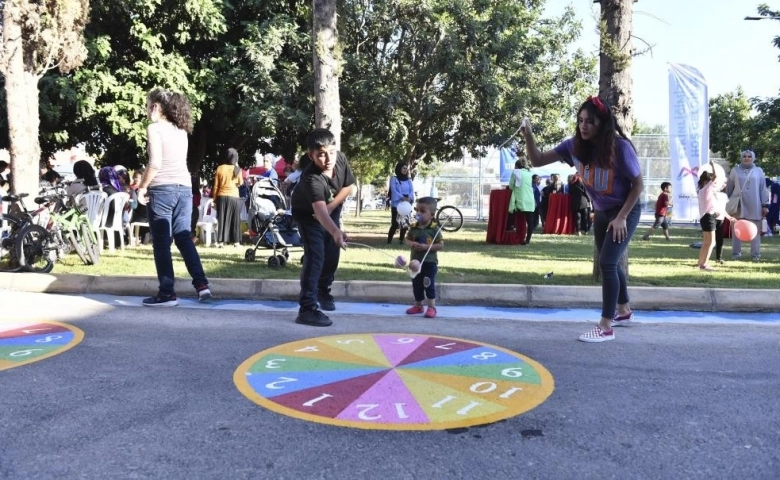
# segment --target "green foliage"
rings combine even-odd
[[[740,152],[747,148],[751,145],[751,131],[750,118],[751,106],[741,87],[734,92],[720,95],[710,99],[709,103],[710,113],[710,149],[721,154],[732,164],[738,164]]]
[[[580,32],[571,10],[559,18],[543,18],[543,1],[432,0],[425,2],[394,0],[380,2],[345,0],[339,10],[340,51],[344,62],[340,81],[343,120],[342,147],[365,184],[390,173],[397,161],[404,159],[411,163],[447,161],[461,157],[463,150],[476,156],[507,139],[525,115],[533,118],[541,143],[551,145],[572,130],[574,110],[585,95],[595,91],[595,59],[580,52],[566,53]],[[256,149],[292,159],[313,123],[311,31],[311,2],[198,0],[97,0],[91,2],[92,17],[86,31],[88,61],[73,75],[49,73],[42,82],[42,138],[47,150],[84,142],[88,151],[99,156],[104,164],[121,164],[133,169],[145,163],[146,92],[157,86],[183,91],[191,100],[194,128],[190,146],[190,168],[210,176],[217,159],[227,147],[238,148],[244,167],[251,162]]]
[[[761,165],[767,175],[772,176],[780,176],[780,97],[765,99],[752,99],[752,103],[753,107],[757,113],[752,119],[751,124],[754,139],[753,144],[755,150],[758,157],[761,161]]]
[[[738,164],[741,151],[748,149],[754,150],[758,161],[768,176],[780,175],[780,98],[768,99],[753,98],[748,100],[740,87],[734,92],[718,96],[710,100],[710,144],[713,151],[719,152],[732,164]]]
[[[632,130],[631,135],[648,134],[666,134],[667,132],[666,126],[662,124],[658,124],[652,125],[640,121],[634,123]]]
[[[156,85],[180,91],[189,96],[195,126],[190,148],[190,168],[210,175],[219,156],[229,147],[238,148],[244,166],[252,164],[254,151],[280,153],[291,159],[311,123],[311,97],[300,94],[302,82],[308,79],[311,57],[308,47],[307,7],[288,2],[266,2],[252,1],[229,4],[220,0],[134,0],[128,1],[100,0],[93,3],[93,18],[87,29],[89,56],[87,64],[62,87],[77,92],[72,108],[78,113],[64,123],[70,133],[69,142],[86,142],[88,151],[102,156],[103,164],[124,164],[132,169],[146,162],[145,130],[146,126],[145,95]]]
[[[564,136],[576,106],[588,90],[593,91],[595,60],[579,51],[568,55],[567,48],[577,37],[579,30],[571,11],[556,19],[542,19],[542,1],[433,0],[424,3],[396,0],[379,2],[343,1],[340,18],[344,45],[345,70],[342,80],[342,100],[344,115],[344,139],[357,133],[376,139],[378,156],[390,165],[403,158],[414,167],[419,162],[447,161],[460,158],[464,151],[476,155],[482,154],[487,147],[498,145],[514,131],[523,116],[531,116],[539,127],[541,142],[551,144]]]

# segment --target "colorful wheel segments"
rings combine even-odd
[[[0,370],[5,370],[44,359],[63,352],[78,344],[85,337],[81,330],[73,326],[57,322],[28,321],[28,322],[13,321],[11,322],[0,322]]]
[[[258,353],[241,364],[234,374],[234,381],[240,391],[254,402],[275,412],[320,423],[367,429],[400,430],[442,430],[490,423],[526,412],[542,403],[554,390],[553,378],[547,370],[532,359],[499,347],[456,338],[422,335],[396,334],[358,334],[321,337],[284,344]]]

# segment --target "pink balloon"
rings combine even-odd
[[[409,267],[410,271],[415,273],[419,271],[421,266],[419,261],[417,260],[413,260],[409,263]]]
[[[750,241],[755,238],[758,232],[755,224],[747,220],[742,219],[735,222],[734,227],[734,233],[737,238],[741,241],[746,242]]]

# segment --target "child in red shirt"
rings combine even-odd
[[[662,191],[658,197],[655,208],[655,222],[649,229],[646,234],[642,238],[642,240],[648,240],[655,228],[661,227],[667,241],[672,241],[668,231],[669,227],[669,224],[667,220],[667,211],[672,207],[671,195],[671,182],[662,182],[661,187]]]

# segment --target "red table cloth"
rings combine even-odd
[[[573,234],[575,231],[574,219],[570,204],[570,195],[561,193],[551,193],[549,199],[547,213],[543,231],[546,234]]]
[[[516,245],[521,243],[520,235],[515,231],[508,231],[507,226],[509,219],[508,207],[511,196],[511,190],[507,189],[498,189],[490,191],[489,204],[489,214],[486,241],[489,243],[499,244]]]

